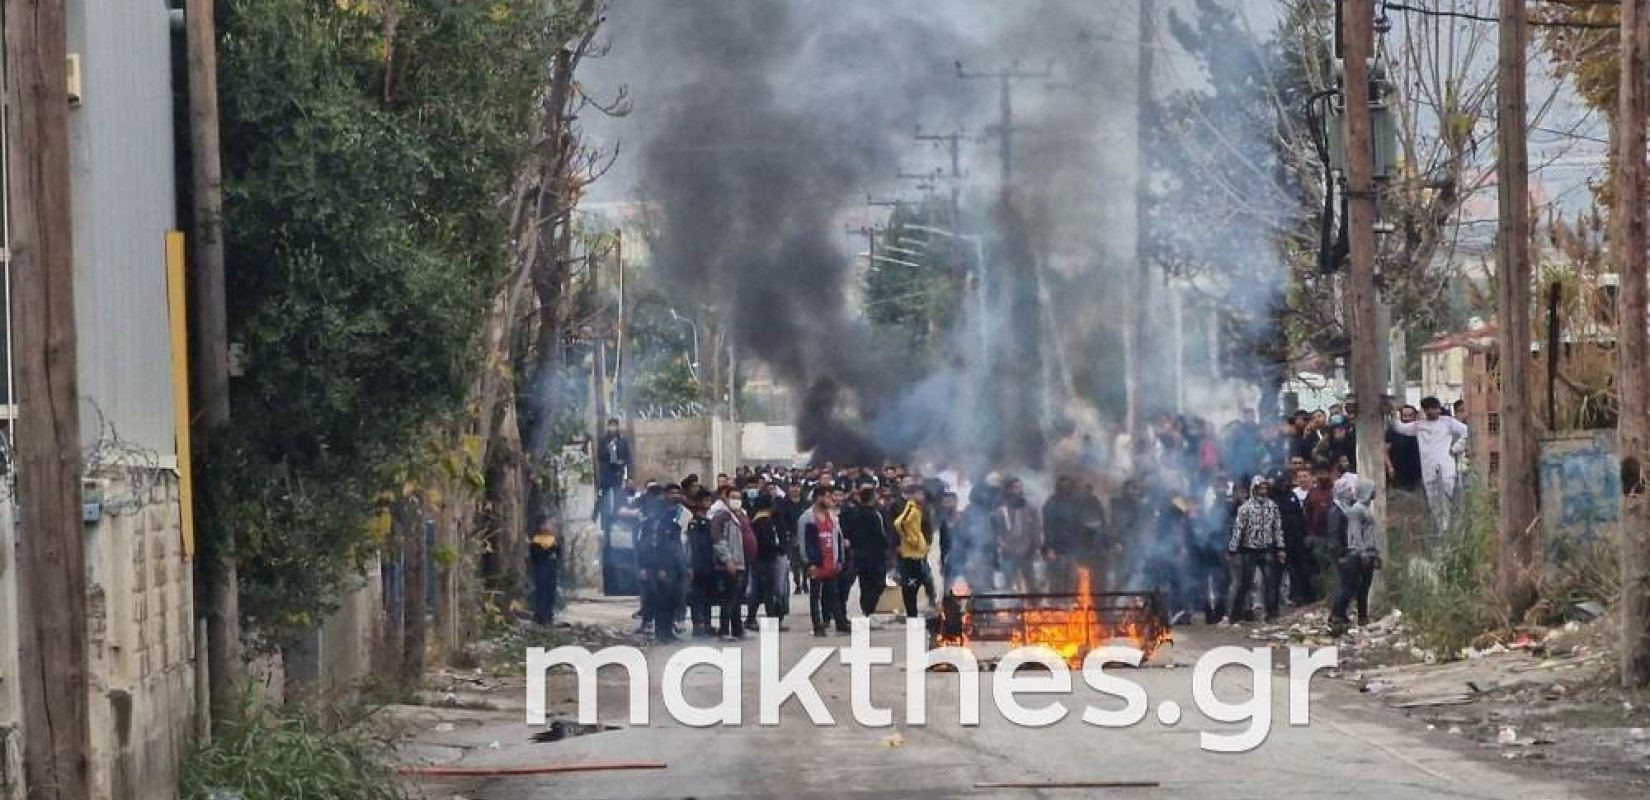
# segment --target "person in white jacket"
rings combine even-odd
[[[1391,430],[1397,434],[1416,437],[1420,455],[1424,490],[1437,532],[1441,534],[1448,531],[1458,483],[1458,471],[1456,458],[1464,449],[1469,433],[1468,427],[1457,419],[1443,415],[1442,403],[1435,397],[1427,397],[1420,402],[1424,418],[1408,423],[1394,419],[1390,424]]]

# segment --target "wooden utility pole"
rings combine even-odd
[[[81,800],[89,796],[89,707],[87,601],[83,544],[77,342],[74,295],[65,3],[61,0],[6,0],[4,4],[5,88],[9,147],[7,205],[11,218],[11,312],[16,324],[11,344],[19,415],[14,434],[18,528],[19,626],[24,778],[30,800]]]
[[[1647,72],[1650,68],[1650,11],[1645,0],[1622,0],[1620,97],[1614,151],[1616,159],[1615,249],[1620,281],[1618,320],[1619,419],[1618,442],[1626,491],[1622,516],[1620,549],[1622,613],[1621,672],[1626,687],[1650,686],[1650,508],[1647,503],[1644,464],[1650,453],[1650,343],[1647,320],[1650,292],[1647,288],[1647,269],[1646,166]]]
[[[1386,378],[1382,373],[1382,351],[1388,344],[1378,325],[1374,227],[1377,211],[1373,158],[1370,98],[1370,61],[1373,55],[1374,0],[1344,0],[1342,11],[1347,170],[1345,188],[1347,198],[1350,273],[1346,288],[1347,313],[1351,331],[1352,388],[1359,405],[1356,420],[1359,477],[1375,481],[1378,491],[1384,487],[1384,454],[1386,422],[1382,399]],[[1377,524],[1377,540],[1380,551],[1387,553],[1385,527]]]
[[[1531,301],[1532,270],[1530,252],[1526,78],[1527,20],[1524,0],[1500,0],[1498,106],[1498,276],[1501,419],[1500,438],[1501,456],[1498,524],[1500,600],[1513,620],[1521,619],[1535,598],[1532,567],[1535,550],[1537,451],[1530,397]]]
[[[1127,338],[1125,394],[1126,409],[1125,429],[1132,447],[1140,448],[1144,423],[1143,397],[1147,363],[1152,356],[1147,352],[1154,308],[1152,303],[1153,269],[1149,236],[1150,199],[1149,138],[1153,118],[1154,49],[1156,36],[1156,11],[1153,0],[1140,0],[1138,6],[1136,176],[1135,194],[1136,216],[1135,247],[1135,268],[1131,273],[1130,334]]]
[[[228,340],[224,249],[214,0],[188,0],[185,13],[193,214],[193,322],[195,330],[194,394],[200,409],[199,433],[192,438],[202,456],[212,453],[212,443],[230,421]],[[210,708],[215,725],[228,719],[237,705],[242,671],[238,602],[238,580],[233,533],[219,524],[204,531],[204,552],[198,566],[204,573]],[[214,465],[210,458],[202,457],[202,476],[210,478]],[[218,499],[208,497],[214,482],[207,479],[199,496],[211,503]],[[198,519],[211,520],[210,515],[197,515]]]

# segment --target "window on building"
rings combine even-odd
[[[1499,434],[1501,423],[1501,418],[1499,412],[1492,412],[1487,415],[1487,421],[1486,425],[1488,434],[1495,435]]]
[[[1488,476],[1491,481],[1498,479],[1500,466],[1500,452],[1492,451],[1489,455],[1488,472]]]

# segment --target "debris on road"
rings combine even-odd
[[[590,762],[569,764],[534,766],[488,767],[421,766],[403,766],[395,768],[398,775],[432,777],[507,777],[618,771],[664,770],[669,766],[661,762]]]

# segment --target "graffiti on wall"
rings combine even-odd
[[[1620,516],[1622,494],[1619,467],[1613,431],[1597,431],[1550,436],[1542,441],[1539,465],[1543,518],[1550,549],[1590,544],[1608,535]]]

